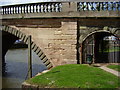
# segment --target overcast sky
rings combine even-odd
[[[49,2],[49,1],[71,1],[71,0],[0,0],[0,6],[3,6],[3,5],[24,4],[24,3],[47,2],[48,1]],[[72,0],[72,1],[77,1],[77,0]],[[78,1],[79,1],[79,0]]]
[[[51,0],[0,0],[0,6],[5,5],[17,4],[26,3],[31,3],[38,2],[49,1]]]
[[[70,0],[0,0],[0,6],[3,6],[3,5],[24,4],[25,3],[45,2],[48,1],[49,2],[49,1],[70,1]],[[74,1],[74,0],[73,0]],[[75,1],[76,1],[76,0]]]
[[[43,2],[43,1],[46,2],[46,1],[92,1],[92,0],[0,0],[0,6],[2,6],[2,5],[24,4],[24,3],[35,3],[35,2]],[[98,0],[98,1],[119,1],[119,0]],[[97,0],[96,0],[97,1]]]

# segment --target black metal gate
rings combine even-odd
[[[106,32],[102,33],[93,34],[87,37],[84,41],[82,47],[82,63],[88,63],[86,64],[91,63],[120,63],[120,42],[119,38],[116,37],[108,33],[104,33]]]
[[[93,36],[89,36],[83,43],[83,46],[82,53],[83,51],[82,56],[82,63],[90,63],[94,62],[94,36],[92,35]]]

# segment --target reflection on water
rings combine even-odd
[[[27,54],[28,50],[26,49],[12,49],[14,50],[9,50],[6,55],[6,72],[7,72],[5,76],[3,77],[3,81],[2,85],[3,83],[3,88],[19,88],[21,87],[21,83],[25,81],[24,80],[27,78],[28,68],[28,58],[27,60],[28,56],[28,52]],[[33,76],[37,74],[37,73],[42,71],[46,69],[47,69],[46,66],[43,65],[43,64],[37,55],[33,52],[32,53],[32,58],[33,62],[31,63],[33,63],[32,68],[33,66]]]

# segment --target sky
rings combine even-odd
[[[0,0],[0,6],[7,5],[19,4],[30,3],[40,2],[53,1],[58,1],[56,0]]]
[[[3,6],[3,5],[24,4],[24,3],[35,3],[35,2],[43,2],[43,1],[46,2],[46,1],[79,1],[79,0],[0,0],[0,6]],[[119,1],[119,0],[106,0],[106,1]],[[91,0],[87,0],[87,1],[91,1]],[[84,1],[84,0],[81,0]],[[103,1],[105,1],[103,0]],[[85,0],[86,1],[86,0]],[[97,0],[96,0],[97,1]]]
[[[30,3],[40,2],[53,1],[70,1],[68,0],[0,0],[0,6],[7,5],[19,4]]]
[[[10,5],[13,4],[11,5],[16,4],[29,3],[39,2],[46,1],[44,0],[0,0],[0,6],[5,5]]]

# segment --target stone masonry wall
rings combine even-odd
[[[86,37],[93,33],[98,32],[107,32],[112,34],[118,37],[120,37],[120,28],[115,27],[117,28],[115,28],[106,26],[102,27],[90,27],[84,26],[80,26],[79,29],[80,30],[79,33],[80,31],[79,43],[82,43],[83,42],[85,38],[88,38]]]
[[[41,48],[48,58],[52,63],[54,66],[66,64],[70,64],[77,63],[76,56],[76,48],[77,38],[76,40],[77,36],[77,22],[61,22],[61,27],[59,28],[31,28],[23,27],[25,28],[19,27],[20,31],[21,31],[27,35],[32,35],[32,39],[36,44],[38,46]]]

